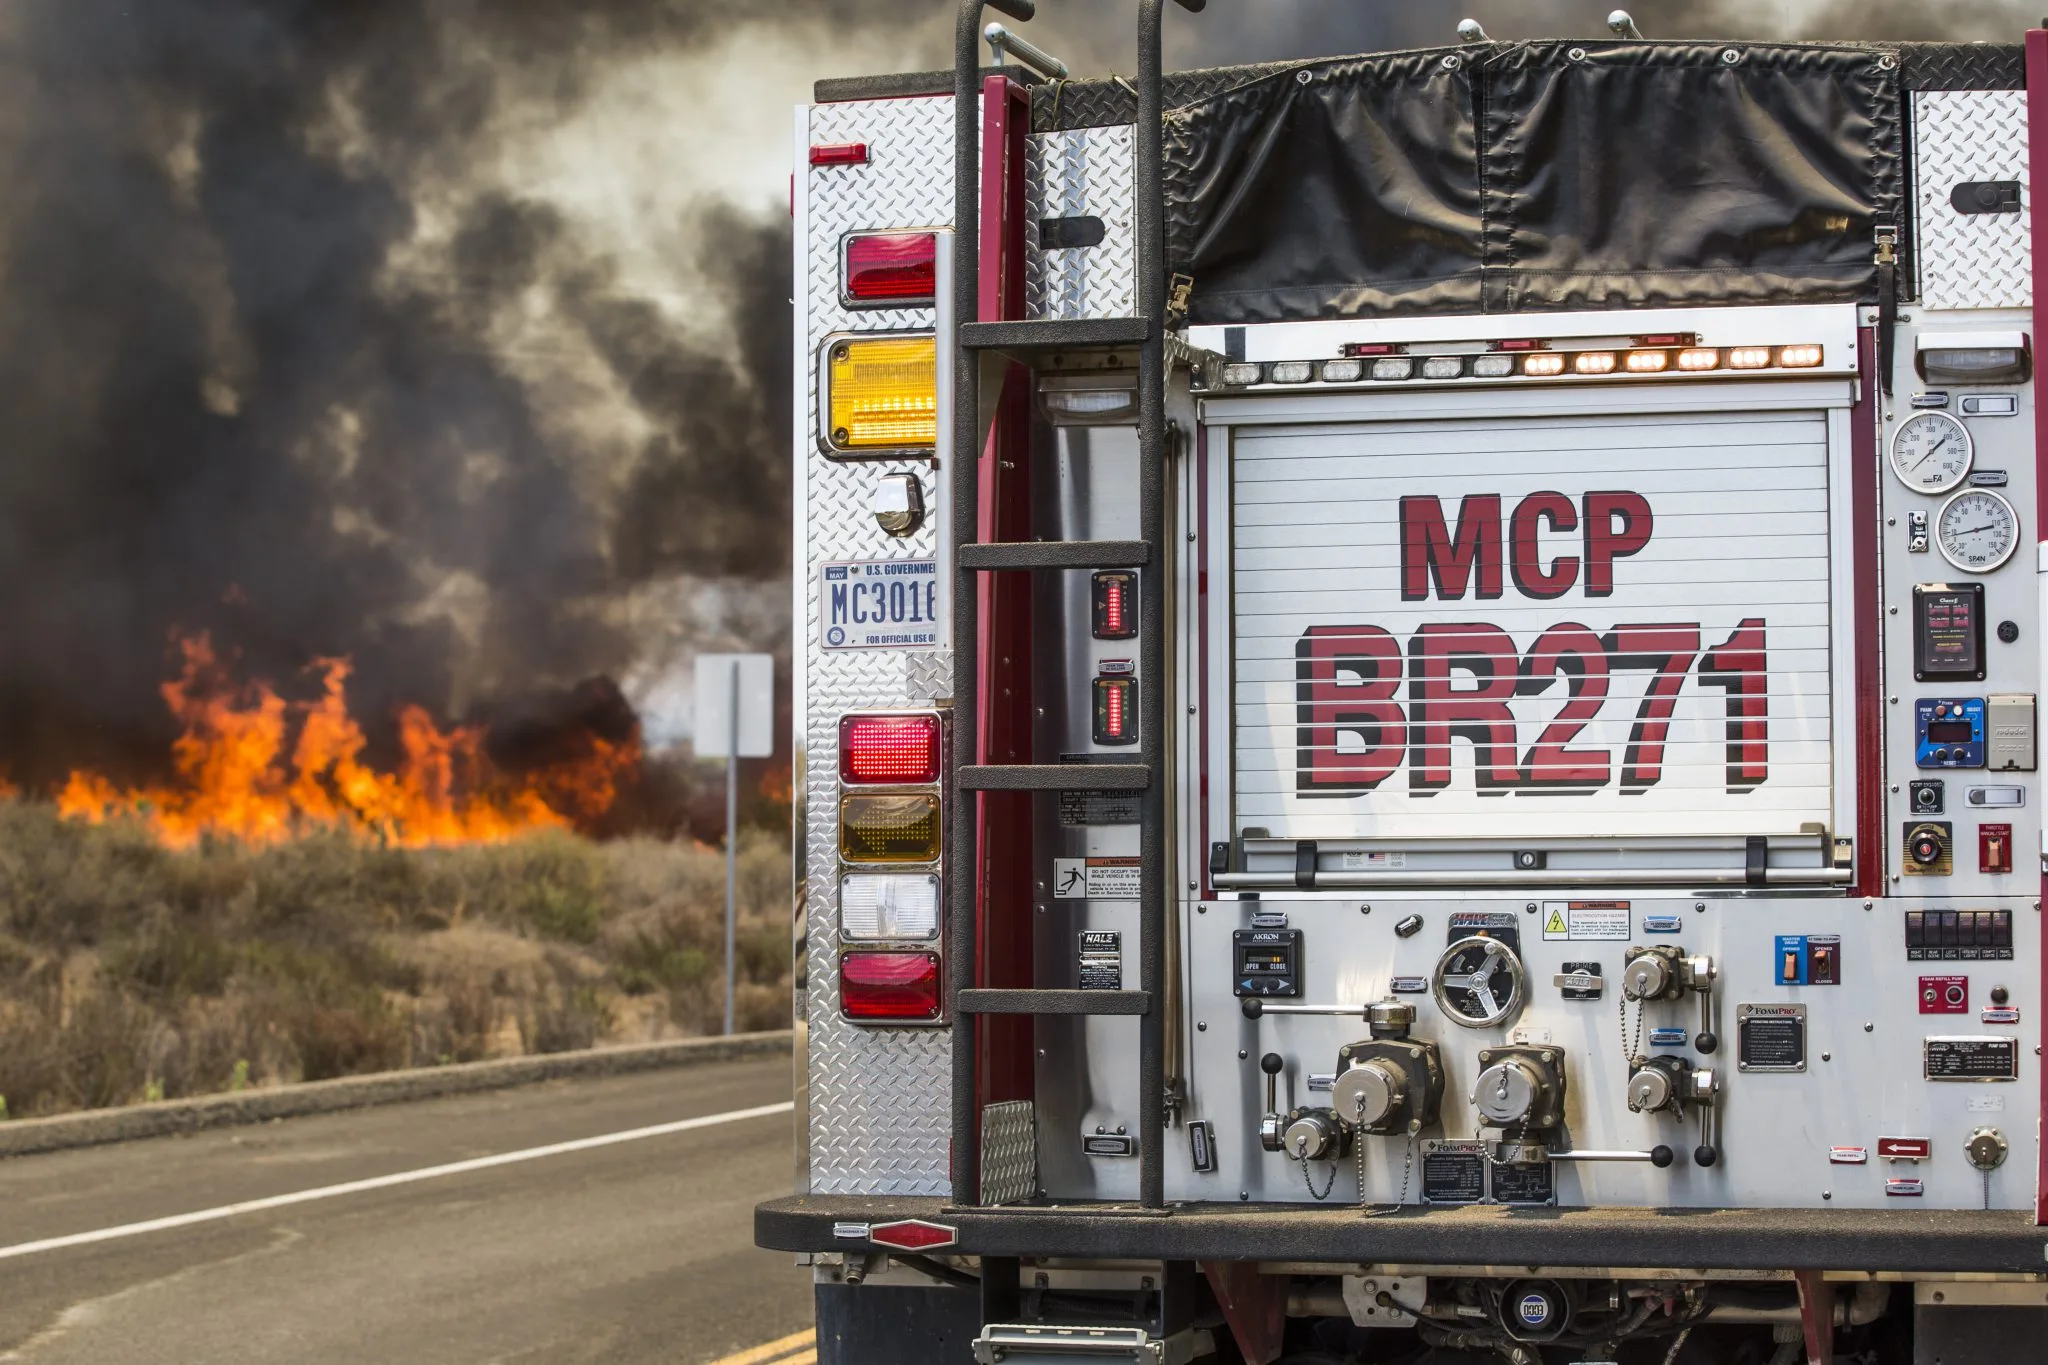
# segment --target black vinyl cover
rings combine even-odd
[[[1456,313],[1844,301],[1875,296],[1874,229],[1898,224],[1903,207],[1898,58],[1883,48],[1630,42],[1595,46],[1537,42],[1359,57],[1270,73],[1168,113],[1165,156],[1169,270],[1194,278],[1191,322],[1237,324],[1392,313]]]

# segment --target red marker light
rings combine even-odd
[[[872,1021],[931,1021],[940,1017],[942,997],[939,956],[934,952],[846,952],[840,962],[841,1009],[848,1019]]]
[[[908,1251],[924,1251],[955,1245],[958,1240],[957,1229],[920,1220],[907,1220],[899,1222],[877,1225],[869,1229],[869,1240],[872,1244]]]
[[[845,303],[859,306],[895,306],[931,304],[935,299],[937,241],[935,233],[908,234],[863,234],[847,237],[844,250],[842,288]]]
[[[1498,351],[1513,352],[1541,350],[1546,344],[1544,340],[1535,338],[1522,338],[1501,340],[1494,343],[1493,349]]]
[[[809,156],[810,164],[815,167],[832,166],[866,165],[870,161],[868,144],[863,143],[813,145],[810,149]]]
[[[941,723],[936,715],[922,713],[899,715],[850,715],[842,718],[840,728],[840,776],[848,784],[927,784],[939,781],[942,769]]]

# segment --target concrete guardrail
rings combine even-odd
[[[783,1030],[726,1037],[694,1038],[375,1074],[0,1123],[0,1158],[263,1122],[279,1119],[503,1089],[555,1080],[606,1077],[791,1053],[792,1031]]]

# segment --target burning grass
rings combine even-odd
[[[403,849],[342,824],[274,843],[199,837],[178,846],[145,813],[90,823],[64,817],[48,802],[0,799],[0,1092],[7,1116],[20,1117],[343,1075],[715,1031],[722,1011],[723,855],[701,846],[635,838],[598,844],[552,826],[492,842]],[[741,842],[738,1026],[778,1028],[789,1020],[790,855],[781,840],[754,832]]]
[[[388,772],[365,761],[368,739],[348,705],[346,686],[351,666],[346,659],[317,660],[318,697],[289,702],[266,681],[239,682],[204,634],[179,639],[182,668],[159,691],[182,731],[172,747],[176,781],[126,789],[96,773],[74,770],[56,799],[63,815],[95,824],[123,818],[146,825],[161,843],[189,849],[211,835],[257,844],[277,844],[314,832],[345,832],[403,848],[501,841],[539,830],[587,826],[614,806],[621,780],[638,766],[642,752],[636,734],[612,741],[592,732],[580,736],[577,753],[516,775],[501,770],[485,752],[481,727],[440,727],[424,709],[408,704],[396,716],[401,760]]]

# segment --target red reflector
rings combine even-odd
[[[1535,338],[1501,340],[1495,343],[1493,349],[1500,351],[1521,352],[1542,349],[1545,344],[1544,340]]]
[[[936,292],[936,235],[929,233],[911,234],[871,234],[848,237],[845,245],[843,291],[846,302],[858,304],[913,304],[933,302]]]
[[[941,1012],[940,958],[934,953],[849,952],[842,955],[840,966],[842,1010],[848,1018],[856,1020],[935,1020]]]
[[[1346,343],[1340,347],[1340,354],[1348,358],[1358,358],[1384,356],[1402,354],[1406,351],[1405,345],[1397,343]]]
[[[817,166],[865,165],[869,163],[869,147],[864,143],[812,145],[809,155],[810,165]]]
[[[1634,338],[1631,345],[1638,348],[1666,348],[1697,345],[1697,333],[1669,333],[1667,334],[1648,334]]]
[[[941,774],[940,721],[934,714],[903,715],[851,715],[842,718],[840,729],[840,775],[843,782],[858,784],[926,784],[938,781]]]
[[[900,1222],[871,1226],[868,1238],[872,1244],[910,1251],[920,1251],[955,1245],[958,1240],[957,1229],[920,1220],[908,1220]]]

